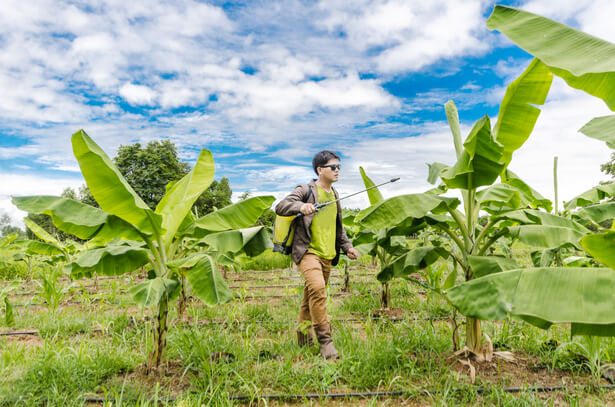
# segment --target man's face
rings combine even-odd
[[[324,165],[319,168],[319,177],[324,180],[332,183],[338,180],[340,170],[339,165],[339,159],[331,159]],[[335,166],[335,169],[332,167]]]

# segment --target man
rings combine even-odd
[[[340,156],[334,152],[325,150],[315,155],[312,161],[313,168],[318,177],[307,184],[299,185],[276,206],[276,214],[283,216],[292,216],[300,213],[304,216],[296,220],[291,256],[293,261],[298,267],[305,282],[303,298],[299,315],[300,327],[304,321],[310,321],[320,345],[320,354],[327,359],[335,359],[339,356],[331,337],[331,328],[326,309],[327,297],[326,287],[331,271],[331,267],[338,263],[341,248],[350,259],[357,259],[359,254],[348,239],[342,224],[341,203],[328,205],[316,211],[315,204],[333,201],[339,198],[332,184],[338,180],[340,168]],[[299,346],[311,345],[313,341],[310,329],[306,335],[301,329],[297,333]]]

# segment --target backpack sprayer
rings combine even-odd
[[[303,217],[304,213],[298,213],[300,214],[289,216],[284,216],[276,215],[273,228],[273,245],[274,243],[273,252],[278,252],[287,255],[291,254],[295,227],[295,221]],[[317,212],[324,207],[348,198],[381,186],[398,181],[400,177],[391,179],[392,180],[365,189],[338,199],[326,202],[313,204]]]

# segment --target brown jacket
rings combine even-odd
[[[276,205],[275,211],[277,215],[284,216],[291,216],[300,213],[301,206],[305,203],[317,204],[317,198],[318,194],[315,179],[306,184],[298,185],[292,192]],[[297,219],[295,223],[295,231],[292,246],[291,257],[294,263],[299,264],[309,247],[311,240],[311,235],[310,228],[314,214]],[[342,222],[342,214],[341,205],[338,200],[337,205],[336,232],[336,243],[335,241],[336,256],[332,261],[333,266],[338,263],[341,248],[345,254],[349,249],[353,247],[345,232]],[[337,200],[339,197],[337,191],[333,189]]]

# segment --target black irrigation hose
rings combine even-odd
[[[22,331],[6,332],[0,333],[0,336],[31,336],[40,335],[40,331],[36,330],[37,331]],[[78,331],[77,333],[91,333],[104,332],[104,330],[99,328],[94,328],[96,329],[90,329]]]
[[[231,285],[227,286],[230,288],[236,288],[256,289],[279,288],[293,288],[304,287],[304,284],[288,284],[286,285],[266,285],[259,286]],[[341,283],[329,283],[328,286],[342,286],[345,284]],[[372,284],[375,282],[363,282],[360,284]]]
[[[437,317],[415,318],[409,318],[409,319],[394,317],[390,318],[384,317],[374,316],[370,318],[349,318],[335,319],[330,322],[335,323],[361,322],[374,321],[394,322],[393,323],[405,321],[410,322],[432,321],[445,320],[449,320],[451,317]],[[242,321],[218,321],[202,322],[195,324],[183,324],[179,327],[198,327],[214,325],[238,325],[261,324],[277,323],[282,321],[269,320],[255,321],[244,320]],[[459,316],[455,319],[465,318],[464,316]],[[294,320],[289,323],[296,323]]]
[[[66,301],[59,304],[58,306],[64,306],[76,304],[89,303],[103,303],[113,305],[138,305],[137,303],[131,302],[123,302],[109,301],[105,299],[96,298],[86,301]],[[250,299],[273,298],[287,298],[294,297],[287,295],[248,295],[244,296],[238,295],[234,295],[235,299],[243,300]],[[45,302],[41,303],[10,304],[14,307],[20,307],[25,308],[37,306],[45,306],[49,305]],[[331,295],[335,297],[344,295],[346,293],[335,293]],[[189,296],[188,299],[191,300],[195,300],[198,298],[193,296]],[[346,294],[346,296],[352,296],[357,294]]]
[[[249,295],[243,296],[239,295],[235,295],[234,298],[236,299],[243,300],[248,299],[271,298],[290,298],[293,296],[285,295]],[[349,296],[364,295],[362,294],[358,294],[338,293],[333,293],[335,294],[330,294],[329,297]],[[365,293],[368,294],[374,294],[372,293]]]
[[[337,323],[359,322],[376,321],[391,322],[393,323],[405,321],[410,322],[435,321],[440,320],[449,320],[451,317],[440,317],[412,318],[408,319],[395,317],[390,318],[378,316],[373,316],[368,318],[347,318],[335,319],[330,322]],[[198,322],[196,324],[186,323],[178,324],[177,327],[182,328],[189,328],[222,325],[243,325],[258,324],[281,323],[286,323],[293,324],[297,321],[253,320],[242,320],[240,321],[220,321]],[[39,335],[40,331],[34,330],[36,331],[24,331],[0,332],[0,336],[16,336]],[[91,333],[102,332],[105,330],[99,328],[79,331],[79,333]],[[466,318],[462,316],[457,316],[455,319]]]
[[[81,290],[81,286],[75,289],[75,292],[69,294],[75,295],[75,294],[79,295],[83,295],[108,294],[113,294],[115,291],[106,291],[102,290],[98,291],[85,291]],[[34,296],[42,294],[42,292],[38,292],[34,291],[35,292],[27,292],[19,293],[9,292],[9,296]],[[117,294],[125,294],[129,292],[126,290],[119,290],[114,293]]]
[[[112,305],[138,305],[137,303],[131,302],[122,302],[108,301],[104,299],[97,298],[87,301],[67,301],[60,304],[57,306],[62,306],[86,303],[104,303]],[[243,296],[235,293],[234,298],[240,300],[245,300],[269,298],[290,298],[295,296],[287,295],[249,295]],[[336,292],[328,296],[335,297],[345,296],[349,297],[356,296],[381,295],[377,292],[370,291],[358,294],[342,292]],[[13,307],[20,307],[25,308],[37,306],[47,306],[47,303],[30,303],[22,304],[16,303],[18,304],[12,304]],[[424,291],[416,291],[412,294],[426,294],[429,292],[422,290]],[[194,300],[198,298],[190,295],[187,299]]]
[[[258,285],[254,286],[238,285],[228,285],[229,288],[239,289],[243,288],[248,289],[258,289],[281,288],[297,288],[304,287],[304,284],[289,284],[285,285]],[[115,294],[127,294],[128,290],[108,291],[84,291],[80,289],[83,287],[76,287],[72,295],[78,295]],[[21,293],[9,292],[9,296],[34,296],[42,294],[42,292],[25,292]],[[350,284],[364,284],[368,285],[373,284],[380,284],[376,281],[355,281]],[[329,283],[328,286],[343,286],[345,283]],[[230,280],[233,281],[248,281],[246,280]],[[264,280],[254,280],[257,281],[266,281]]]
[[[270,394],[254,396],[248,395],[239,395],[229,396],[229,400],[246,401],[251,401],[267,399],[268,400],[292,400],[315,399],[341,399],[357,397],[378,397],[383,396],[387,397],[420,394],[427,395],[440,393],[444,390],[434,389],[419,389],[415,391],[392,391],[370,392],[324,393],[326,394],[311,393],[303,394]],[[579,387],[573,386],[532,386],[528,387],[517,387],[499,388],[498,390],[509,393],[517,393],[525,391],[541,393],[572,389],[579,390]],[[491,392],[494,389],[480,386],[473,389],[479,394],[483,394]],[[610,384],[598,386],[601,389],[615,389],[615,385]],[[589,390],[597,388],[592,386],[582,386],[581,390]],[[456,389],[458,392],[462,389]]]
[[[104,303],[110,305],[138,305],[137,303],[131,302],[125,302],[109,301],[105,299],[95,298],[97,299],[93,299],[86,301],[68,301],[58,304],[58,307],[63,306],[87,303],[85,304],[96,303]],[[26,308],[38,306],[43,306],[47,307],[49,304],[45,302],[41,303],[11,304],[12,307],[17,307]]]
[[[418,389],[413,391],[387,391],[365,392],[330,393],[282,394],[246,395],[230,395],[227,399],[240,402],[264,400],[293,400],[316,399],[336,399],[359,398],[392,397],[439,394],[444,390],[436,389]],[[542,393],[573,390],[583,390],[583,391],[595,389],[611,390],[615,389],[615,385],[609,383],[608,385],[592,386],[540,386],[518,387],[498,388],[497,390],[509,393],[531,392]],[[121,398],[121,399],[97,397],[90,397],[82,399],[84,403],[127,402],[142,402],[147,400],[141,399],[131,399]],[[151,402],[167,403],[179,401],[182,399],[175,397],[167,398],[151,398],[146,401]],[[478,394],[484,394],[492,392],[495,389],[481,386],[473,389]],[[44,401],[52,401],[49,399],[35,399],[39,402]],[[466,391],[466,389],[456,389],[452,391]],[[9,401],[0,400],[0,403],[6,403]],[[199,394],[194,391],[193,394]]]

